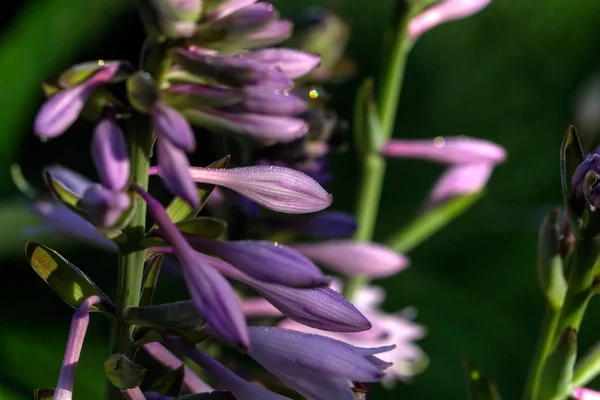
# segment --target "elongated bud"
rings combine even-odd
[[[241,9],[223,18],[218,20],[211,24],[212,29],[231,31],[250,28],[265,24],[278,17],[277,11],[272,4],[264,2],[259,2]]]
[[[541,289],[544,295],[551,306],[557,309],[561,306],[567,289],[567,285],[564,277],[562,261],[560,253],[559,240],[560,232],[558,224],[558,209],[554,208],[545,218],[543,222],[539,233],[538,250],[538,273]]]
[[[155,81],[148,72],[138,71],[127,80],[127,93],[129,101],[134,108],[141,113],[150,114],[152,111],[155,105],[159,100],[159,90]]]
[[[130,169],[130,165],[124,133],[117,124],[113,117],[109,115],[101,121],[94,129],[91,145],[91,154],[98,174],[103,185],[113,190],[118,191],[125,189],[129,180]]]
[[[196,22],[200,17],[202,9],[202,0],[138,0],[137,2],[141,15],[143,21],[148,31],[158,37],[165,37],[170,39],[187,38],[193,36],[196,31]]]
[[[541,376],[540,386],[539,399],[549,399],[547,400],[562,398],[570,394],[573,375],[573,370],[577,353],[577,330],[570,328],[566,328],[561,334],[557,342],[553,351],[546,360]]]
[[[254,51],[245,54],[246,57],[274,66],[283,72],[288,78],[295,79],[305,75],[318,66],[321,61],[321,56],[292,49],[282,48],[269,48]]]

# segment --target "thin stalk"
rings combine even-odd
[[[582,387],[586,385],[600,374],[600,341],[591,350],[580,362],[578,362],[575,368],[573,379],[573,387]]]

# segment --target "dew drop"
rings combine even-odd
[[[435,147],[438,148],[442,148],[445,144],[445,140],[443,137],[439,136],[437,137],[435,137],[433,141]]]

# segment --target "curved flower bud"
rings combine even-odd
[[[475,164],[458,165],[450,168],[442,175],[436,183],[429,196],[427,203],[430,206],[441,203],[455,196],[464,195],[478,192],[484,188],[488,181],[495,166],[489,163],[479,163]]]
[[[276,143],[289,143],[304,136],[308,131],[308,124],[302,119],[276,115],[268,115],[245,113],[241,114],[222,111],[204,109],[202,110],[185,110],[183,113],[193,124],[219,132],[225,131],[233,133],[246,135],[266,145],[270,145]]]
[[[468,17],[478,12],[487,6],[492,0],[444,0],[411,19],[408,29],[410,38],[414,40],[424,33],[441,24],[447,22]]]
[[[391,350],[395,346],[388,346],[374,349],[358,348],[341,341],[322,336],[310,334],[274,327],[249,327],[251,346],[249,354],[266,369],[286,384],[309,398],[346,399],[350,400],[355,398],[347,381],[372,382],[381,380],[384,375],[383,370],[391,365],[374,356],[375,354]]]
[[[188,242],[197,250],[214,255],[228,262],[250,276],[263,282],[280,284],[285,286],[298,287],[314,287],[327,285],[330,280],[322,274],[320,270],[309,260],[297,252],[285,246],[266,241],[222,241],[206,239],[194,236],[187,236]]]
[[[34,130],[37,135],[44,138],[53,138],[61,135],[75,122],[82,110],[88,97],[99,87],[110,81],[117,72],[119,68],[119,63],[112,63],[97,71],[86,80],[79,84],[70,88],[60,91],[48,99],[42,106],[35,119],[34,126]]]
[[[160,176],[170,192],[182,198],[190,204],[194,206],[199,205],[199,197],[197,188],[190,176],[188,172],[189,167],[189,162],[185,153],[176,147],[167,140],[163,138],[158,138],[156,143],[157,153],[157,160],[160,170]]]
[[[286,90],[282,90],[275,88],[263,86],[257,87],[248,87],[244,89],[244,97],[241,105],[248,111],[254,113],[277,115],[296,115],[303,112],[307,109],[307,103],[302,99]]]
[[[381,151],[384,156],[393,157],[426,159],[437,162],[448,164],[461,164],[486,163],[496,164],[503,162],[506,158],[506,151],[500,146],[489,141],[478,139],[455,137],[449,137],[443,138],[439,137],[432,140],[391,140],[384,145]]]
[[[393,275],[399,272],[408,266],[409,260],[404,256],[382,245],[375,243],[369,243],[350,240],[335,240],[326,242],[314,243],[291,244],[290,246],[302,254],[313,260],[347,276],[362,275],[373,277],[383,277]]]
[[[157,135],[169,141],[178,148],[192,153],[196,147],[196,142],[193,130],[185,118],[176,110],[161,102],[157,102],[152,109],[152,123],[157,133]]]
[[[586,175],[591,172],[600,178],[600,154],[594,153],[589,153],[582,163],[577,167],[572,177],[573,201],[578,204],[578,209],[582,210],[586,200],[589,201],[592,206],[596,207],[600,206],[599,186],[595,185],[591,187],[586,187]]]
[[[212,23],[210,27],[211,29],[224,30],[229,30],[233,31],[237,30],[250,28],[264,24],[270,21],[278,16],[278,13],[272,4],[264,2],[260,2],[244,7]]]
[[[246,53],[245,57],[255,60],[274,66],[279,69],[290,79],[296,79],[307,74],[312,70],[317,67],[321,61],[320,56],[293,49],[281,48],[267,48]]]
[[[281,20],[277,19],[253,31],[234,31],[228,35],[227,42],[235,43],[236,46],[243,48],[257,48],[275,45],[291,37],[293,29],[293,25],[291,21],[287,20]]]
[[[89,311],[90,307],[101,302],[101,299],[97,296],[92,296],[83,301],[74,315],[72,321],[61,370],[58,382],[54,393],[53,400],[71,400],[76,370],[79,360],[89,321]]]
[[[231,392],[237,400],[289,400],[288,398],[272,392],[246,381],[234,373],[214,359],[202,351],[192,343],[179,336],[172,333],[164,333],[163,336],[169,348],[183,356],[187,357],[198,365],[215,379],[219,389],[225,389]]]
[[[139,186],[135,186],[135,190],[147,203],[149,213],[160,228],[165,240],[173,247],[174,253],[181,264],[184,278],[193,301],[197,309],[219,336],[243,349],[249,347],[249,342],[246,322],[237,297],[235,293],[223,276],[214,269],[209,261],[211,258],[193,250],[182,235],[173,224],[162,205]]]
[[[72,170],[57,164],[46,167],[44,170],[45,173],[49,173],[50,175],[67,189],[71,191],[77,197],[81,198],[84,194],[95,183],[86,177]]]
[[[81,200],[82,207],[92,222],[96,225],[102,228],[107,228],[115,225],[122,213],[131,207],[131,200],[128,194],[123,192],[118,192],[112,191],[98,184],[89,188],[84,194]]]
[[[314,180],[303,173],[289,168],[274,166],[252,166],[228,169],[214,169],[198,167],[193,167],[188,170],[192,179],[197,182],[213,184],[226,187],[237,192],[251,200],[267,208],[280,212],[293,214],[314,212],[322,210],[331,204],[331,196]]]
[[[574,388],[572,394],[574,400],[600,400],[600,393],[586,388]]]
[[[251,5],[257,2],[257,0],[225,0],[218,6],[213,9],[204,19],[212,22],[224,18],[229,15],[234,13],[241,9]]]
[[[276,86],[283,89],[290,88],[293,86],[293,82],[280,71],[267,64],[248,58],[243,55],[237,56],[227,56],[209,55],[202,52],[193,51],[179,48],[173,51],[173,56],[177,64],[186,70],[194,74],[210,78],[227,85],[235,87],[262,85]]]
[[[124,190],[128,183],[130,171],[130,165],[124,133],[112,118],[109,117],[104,119],[97,124],[94,130],[91,145],[91,154],[98,174],[103,185],[113,190],[117,191]]]

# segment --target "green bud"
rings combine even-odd
[[[567,284],[564,277],[562,261],[559,242],[560,234],[560,229],[558,223],[558,208],[553,208],[547,216],[545,217],[539,232],[538,249],[538,275],[541,289],[547,300],[554,309],[560,308],[563,302],[567,288]]]
[[[127,92],[128,98],[132,106],[141,113],[150,114],[155,104],[159,101],[160,95],[159,88],[151,75],[143,71],[138,71],[127,80]]]
[[[140,10],[141,17],[147,31],[152,35],[162,39],[171,39],[188,38],[194,35],[197,29],[196,23],[200,18],[202,11],[202,0],[138,0],[137,3]]]
[[[537,400],[555,400],[562,399],[569,395],[572,389],[571,384],[573,376],[573,371],[576,359],[577,349],[577,331],[572,328],[567,328],[562,332],[554,349],[547,359],[542,370]]]

